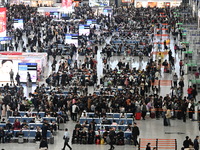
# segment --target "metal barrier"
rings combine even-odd
[[[146,145],[149,143],[151,143],[151,147],[156,147],[156,150],[169,150],[174,149],[172,150],[177,150],[177,140],[175,139],[150,139],[140,138],[139,141],[139,145],[138,150],[142,150],[146,149]]]

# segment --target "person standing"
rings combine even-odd
[[[17,85],[20,85],[20,76],[18,72],[15,78],[16,82],[17,80]]]
[[[137,140],[138,136],[140,135],[140,131],[137,125],[137,123],[134,123],[134,127],[132,129],[132,135],[135,147],[136,146],[139,144]]]
[[[171,110],[168,108],[165,115],[166,119],[167,125],[170,126],[170,122],[171,114]]]
[[[27,72],[27,85],[28,87],[32,87],[32,81],[31,76],[29,72]]]
[[[73,106],[72,104],[72,119],[73,121],[77,121],[77,114],[79,110],[79,108],[76,104],[76,102]]]
[[[199,136],[196,136],[195,140],[194,138],[194,150],[199,150],[199,143],[198,139],[199,141]]]
[[[109,135],[110,141],[109,145],[110,143],[110,149],[108,150],[114,150],[116,148],[113,146],[115,137],[115,132],[113,127],[111,127],[110,130]]]
[[[65,132],[63,137],[64,141],[64,148],[63,146],[62,150],[65,150],[65,148],[67,145],[69,149],[72,150],[72,149],[69,144],[68,141],[69,143],[70,136],[67,128],[66,127]]]
[[[0,94],[0,119],[1,119],[3,107],[2,108],[3,102],[4,95],[3,97],[1,93]]]
[[[189,144],[190,144],[189,140],[189,136],[186,136],[186,140],[184,140],[183,144],[183,148],[189,148]]]
[[[14,73],[12,69],[11,70],[9,73],[10,75],[10,79],[11,85],[13,83],[14,86],[14,80],[13,76],[14,78]]]
[[[175,73],[173,77],[173,78],[174,87],[178,87],[177,86],[178,77],[176,73]]]

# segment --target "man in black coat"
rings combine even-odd
[[[199,136],[196,136],[195,140],[194,138],[194,150],[199,150],[199,143],[198,139],[199,141]]]
[[[134,123],[134,127],[132,129],[132,135],[134,143],[135,146],[139,144],[137,140],[137,139],[140,134],[139,127],[138,129],[137,123]]]
[[[112,150],[116,147],[113,146],[115,137],[116,135],[113,127],[111,127],[110,130],[109,135],[110,141],[109,145],[110,143],[110,149],[108,150]]]
[[[186,140],[184,140],[183,145],[184,148],[189,148],[190,143],[189,138],[190,137],[186,136]]]

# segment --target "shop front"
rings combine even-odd
[[[135,0],[135,6],[136,8],[145,7],[143,8],[149,7],[153,7],[151,8],[156,7],[162,8],[169,7],[175,7],[180,5],[182,1],[180,0],[175,0],[177,1],[171,0],[166,0],[168,1],[164,0]]]

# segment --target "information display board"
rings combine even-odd
[[[24,27],[23,19],[14,19],[14,28],[17,29],[18,28],[19,29],[23,29]]]
[[[112,14],[112,7],[104,7],[103,12],[103,14],[107,16]]]
[[[87,25],[96,24],[97,24],[97,23],[96,19],[87,19]]]
[[[74,44],[77,48],[78,46],[78,34],[65,34],[65,43],[68,44]]]
[[[57,18],[59,18],[59,12],[50,12],[50,17]]]
[[[88,36],[90,33],[90,25],[79,25],[79,37],[80,35],[84,35]]]
[[[37,78],[37,63],[18,63],[18,72],[20,76],[20,82],[27,82],[27,74],[29,71],[32,81],[32,82],[36,82]]]

